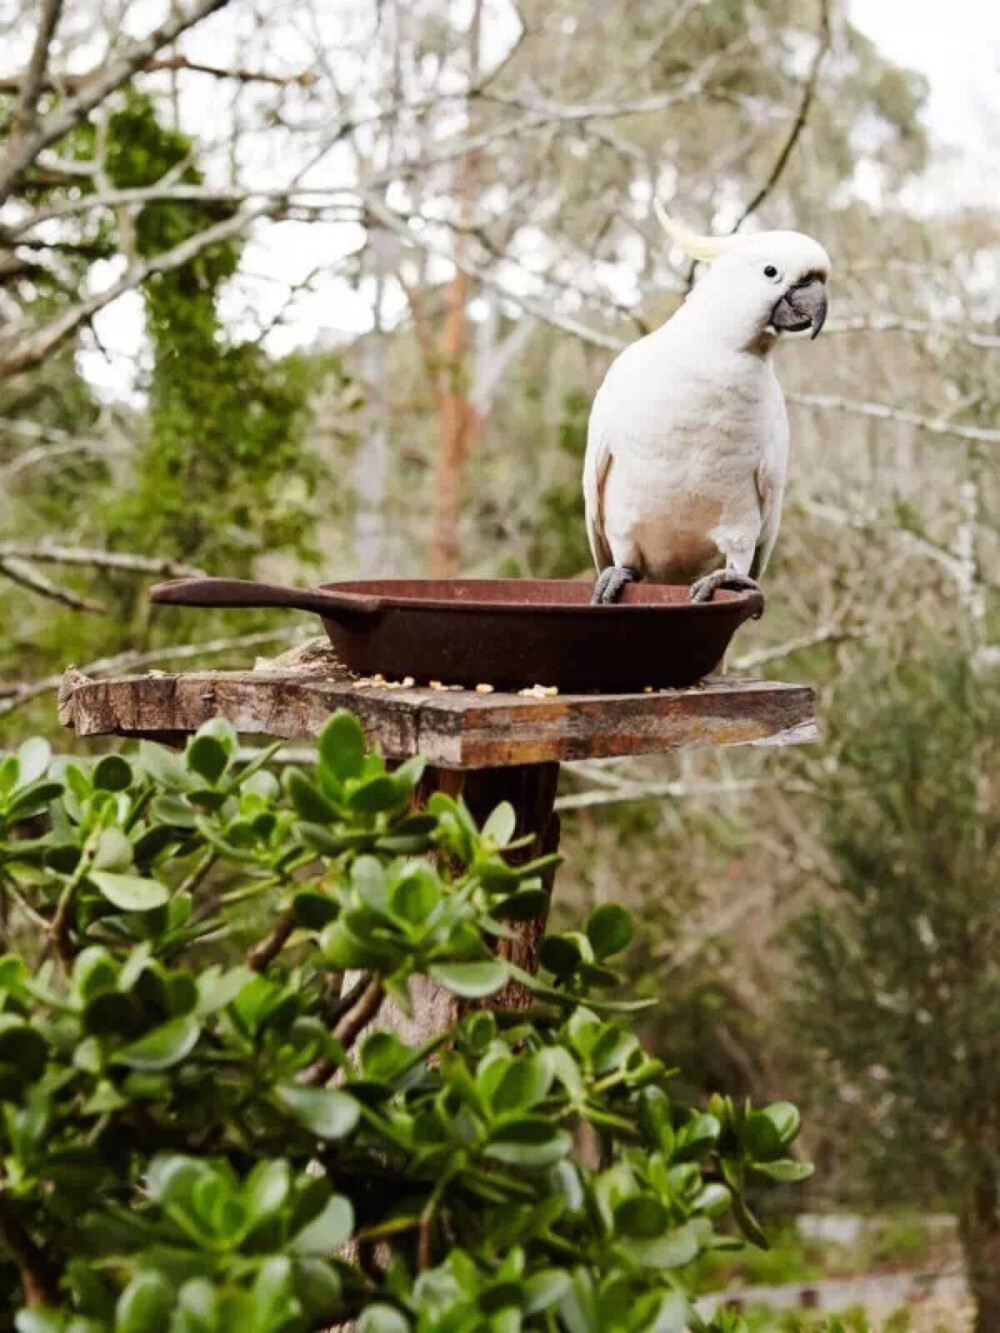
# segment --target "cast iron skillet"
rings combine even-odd
[[[153,602],[205,607],[285,607],[317,613],[338,656],[352,673],[470,685],[489,683],[501,690],[539,684],[571,691],[633,692],[647,687],[689,686],[711,672],[719,663],[732,637],[744,619],[761,615],[764,603],[761,593],[719,591],[711,602],[691,604],[686,586],[629,584],[619,605],[591,606],[592,585],[575,580],[384,580],[332,583],[305,590],[240,580],[197,578],[158,584],[149,593]]]

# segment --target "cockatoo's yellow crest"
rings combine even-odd
[[[653,197],[653,208],[658,221],[670,239],[690,257],[703,262],[710,262],[733,247],[736,238],[731,236],[719,237],[697,234],[679,222],[670,217],[658,198]]]

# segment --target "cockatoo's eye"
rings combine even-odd
[[[780,281],[782,277],[780,270],[774,264],[767,264],[763,270],[764,276],[770,280],[775,281]]]

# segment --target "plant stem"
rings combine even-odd
[[[430,1195],[421,1214],[418,1235],[418,1271],[425,1272],[433,1266],[433,1223],[437,1208],[450,1180],[450,1174],[445,1172]]]
[[[26,1305],[30,1308],[56,1307],[59,1301],[57,1278],[46,1257],[17,1220],[10,1212],[6,1198],[0,1189],[0,1236],[18,1271]]]
[[[364,988],[356,1005],[345,1013],[333,1030],[333,1036],[345,1049],[349,1049],[361,1033],[376,1017],[384,996],[383,982],[380,976],[365,975],[362,979]],[[335,1063],[326,1056],[315,1062],[305,1070],[300,1081],[308,1085],[321,1086],[326,1083],[336,1069]],[[352,988],[351,995],[356,988]]]
[[[249,951],[246,959],[248,967],[257,972],[262,972],[277,957],[293,930],[294,922],[290,912],[285,912],[277,918],[269,934]]]
[[[217,860],[218,854],[214,848],[207,850],[178,888],[177,892],[193,894],[203,881]]]
[[[72,967],[75,956],[70,944],[70,929],[73,916],[75,895],[95,857],[102,829],[98,827],[91,832],[84,845],[75,870],[63,889],[50,929],[52,941],[57,954],[67,971]]]

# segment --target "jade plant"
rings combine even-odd
[[[276,746],[243,763],[232,728],[217,719],[192,738],[183,753],[149,744],[89,763],[57,758],[37,739],[0,761],[0,1164],[0,1326],[24,1333],[304,1333],[351,1321],[360,1333],[511,1333],[532,1329],[579,1333],[736,1333],[739,1315],[699,1316],[688,1297],[688,1267],[706,1250],[766,1243],[746,1197],[756,1183],[799,1181],[810,1169],[792,1154],[800,1117],[786,1102],[757,1108],[717,1096],[702,1108],[677,1104],[666,1064],[643,1049],[627,1022],[637,1005],[620,997],[613,960],[630,942],[629,916],[613,903],[597,908],[580,931],[546,936],[536,977],[496,956],[513,923],[543,914],[552,858],[529,860],[510,806],[500,805],[480,829],[461,802],[437,792],[415,809],[422,762],[392,768],[366,749],[357,721],[341,712],[322,731],[315,770],[277,769]],[[461,1018],[417,1047],[379,1023],[390,1005],[406,1012],[418,974],[455,993]],[[530,989],[532,1007],[486,1006],[512,980]]]

